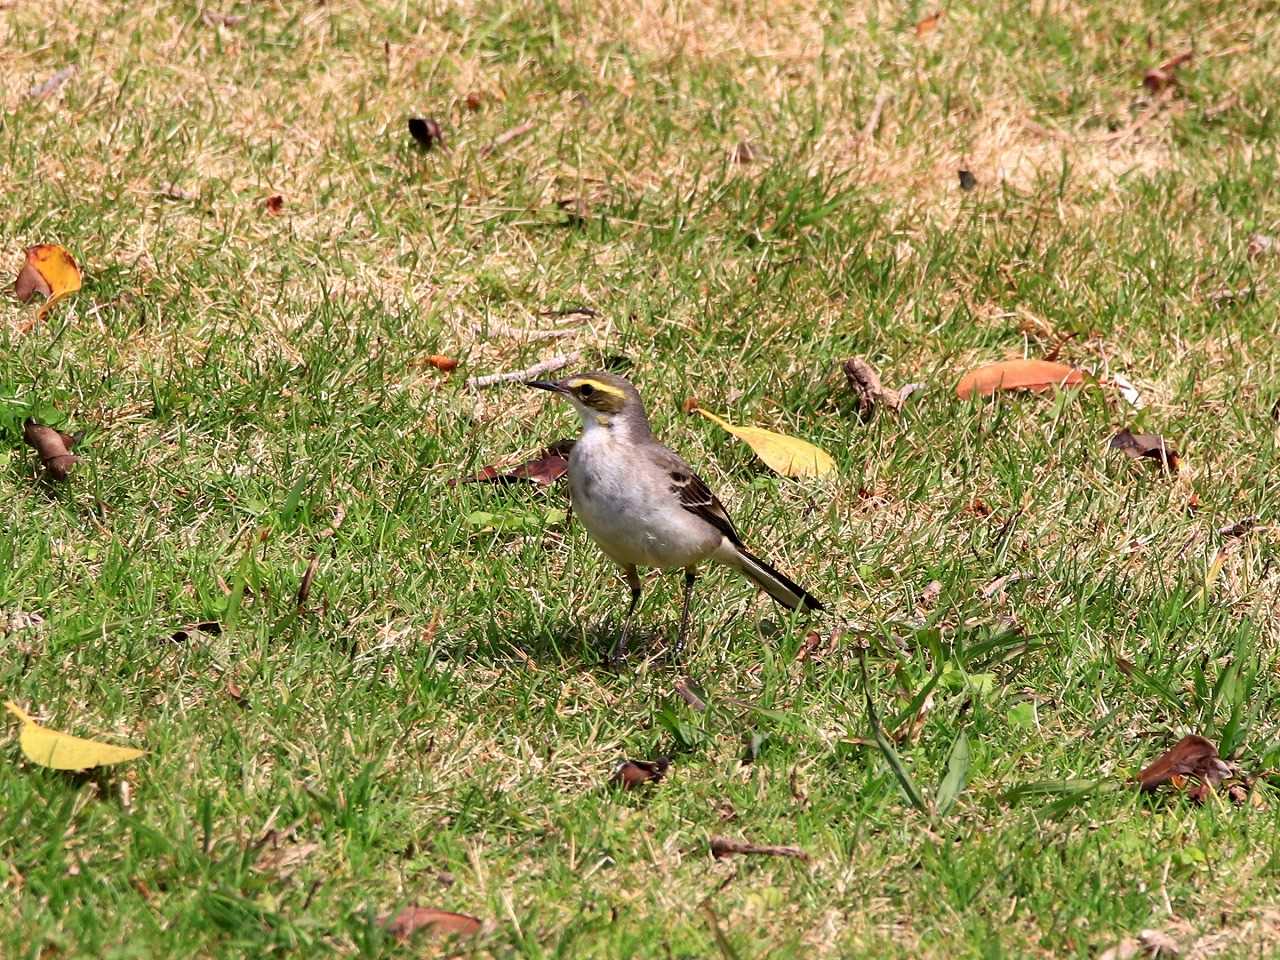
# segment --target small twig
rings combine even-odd
[[[481,149],[480,156],[485,157],[512,141],[525,135],[537,127],[537,121],[528,121],[502,133]]]
[[[516,327],[504,324],[472,324],[472,330],[477,334],[487,334],[491,336],[502,336],[516,338],[526,342],[532,342],[555,339],[573,336],[581,332],[585,328],[579,327],[549,330],[535,330]]]
[[[296,598],[296,604],[299,609],[303,608],[308,600],[314,578],[318,567],[319,555],[315,553],[311,559],[301,579]]]
[[[720,859],[732,855],[758,855],[787,857],[806,861],[810,858],[806,852],[796,847],[787,846],[761,845],[738,841],[722,837],[713,837],[710,842],[711,851],[716,858]]]
[[[886,89],[878,92],[867,120],[860,134],[860,141],[866,143],[874,140],[879,126],[884,108],[893,97]]]
[[[572,352],[556,356],[521,370],[486,375],[469,378],[465,383],[468,387],[479,389],[501,383],[525,380],[560,369],[581,359],[582,351],[572,351]]]

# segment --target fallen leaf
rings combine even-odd
[[[474,112],[479,110],[483,104],[482,96],[477,92],[468,92],[464,99],[464,105],[467,110]]]
[[[1142,791],[1152,791],[1161,785],[1191,776],[1210,789],[1231,775],[1231,770],[1219,757],[1217,748],[1212,742],[1198,735],[1188,735],[1139,773],[1137,779]],[[1197,799],[1204,799],[1202,794]]]
[[[695,396],[689,396],[683,401],[682,408],[683,413],[687,415],[697,411],[699,404]],[[1277,409],[1280,409],[1280,400],[1277,403]]]
[[[76,771],[126,762],[143,756],[145,751],[130,747],[117,746],[77,737],[49,729],[38,724],[13,702],[8,701],[5,708],[23,723],[20,735],[20,745],[25,755],[33,762],[52,769]]]
[[[58,70],[43,82],[35,84],[28,90],[27,94],[30,99],[38,100],[45,99],[57,92],[67,81],[77,73],[78,67],[72,64]]]
[[[482,927],[482,921],[478,918],[463,914],[431,908],[409,906],[402,909],[394,918],[382,917],[380,923],[399,941],[404,942],[417,932],[426,929],[433,933],[441,933],[446,935],[464,937],[477,935]]]
[[[627,790],[634,789],[645,784],[663,781],[671,761],[663,756],[654,761],[626,760],[619,763],[612,774],[610,783]]]
[[[265,199],[264,204],[265,208],[269,214],[276,215],[282,212],[284,204],[284,199],[282,195],[271,195]]]
[[[460,483],[487,483],[504,484],[526,481],[548,486],[567,474],[568,460],[574,441],[570,439],[562,439],[541,450],[530,460],[509,469],[498,465],[488,465],[476,474],[461,480],[451,479],[447,484],[454,487]]]
[[[864,422],[870,420],[878,406],[883,405],[893,412],[898,412],[902,405],[902,399],[897,391],[883,387],[877,372],[866,360],[860,357],[854,357],[845,361],[842,367],[850,387],[857,397],[859,416]]]
[[[248,701],[244,689],[233,681],[228,681],[225,688],[225,691],[228,697],[239,706],[244,707],[248,705]]]
[[[1132,434],[1128,429],[1122,429],[1113,436],[1109,443],[1110,449],[1122,452],[1133,459],[1149,458],[1155,461],[1170,473],[1177,473],[1180,466],[1180,456],[1177,450],[1168,445],[1162,436],[1151,434]]]
[[[36,450],[48,474],[55,480],[65,481],[79,458],[70,452],[75,442],[74,438],[28,417],[24,422],[23,437],[25,442]]]
[[[939,598],[942,591],[942,584],[937,580],[933,580],[926,585],[923,589],[920,596],[920,603],[926,607],[932,607]]]
[[[957,385],[956,392],[961,399],[967,399],[975,392],[983,396],[990,396],[999,390],[1019,390],[1042,391],[1056,387],[1078,385],[1084,381],[1084,372],[1060,363],[1036,359],[1015,359],[985,365],[967,373]]]
[[[1248,238],[1246,249],[1246,255],[1251,259],[1257,259],[1276,252],[1277,247],[1275,238],[1265,234],[1255,233]]]
[[[971,191],[977,187],[977,179],[971,171],[967,169],[960,169],[958,172],[958,178],[960,189],[966,192]]]
[[[1174,56],[1158,66],[1147,70],[1143,77],[1143,86],[1152,93],[1159,93],[1175,82],[1177,68],[1193,58],[1193,50],[1188,50]]]
[[[831,472],[835,466],[834,460],[824,451],[807,441],[755,427],[741,427],[733,425],[700,407],[696,411],[748,444],[761,460],[778,474],[791,477],[822,476]]]
[[[318,566],[319,560],[319,555],[315,554],[311,558],[301,580],[296,596],[296,606],[300,608],[304,607],[309,597],[311,589]]]
[[[943,15],[943,11],[936,11],[919,20],[915,26],[915,33],[917,37],[923,37],[934,31],[938,27]]]
[[[737,841],[722,837],[713,837],[710,841],[710,850],[717,860],[733,855],[754,855],[787,857],[806,861],[810,858],[806,852],[796,847],[788,846],[760,845],[748,842]]]
[[[429,366],[434,366],[436,370],[447,373],[457,369],[459,363],[452,357],[443,356],[443,353],[431,353],[431,355],[422,358],[422,364]]]
[[[26,304],[38,293],[43,294],[47,299],[38,312],[36,317],[41,320],[58,301],[82,288],[82,275],[74,259],[66,249],[56,244],[40,244],[27,249],[25,262],[15,281],[15,296]]]
[[[443,145],[443,139],[441,127],[435,119],[413,117],[408,120],[408,128],[411,135],[424,149],[430,150],[437,145]]]

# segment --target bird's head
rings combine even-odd
[[[612,428],[619,425],[648,424],[641,399],[633,385],[623,378],[603,371],[591,371],[574,375],[558,381],[527,381],[527,386],[556,393],[568,399],[583,421],[584,429],[589,430],[596,427]]]

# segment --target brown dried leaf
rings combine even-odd
[[[710,843],[711,853],[719,860],[732,855],[754,855],[787,857],[807,861],[810,856],[798,847],[767,845],[760,845],[748,842],[738,841],[722,837],[712,837]]]
[[[1265,234],[1255,233],[1248,238],[1246,249],[1246,255],[1251,259],[1257,259],[1276,252],[1278,247],[1275,238]]]
[[[278,845],[274,842],[262,852],[252,867],[255,872],[272,874],[281,878],[289,876],[303,863],[320,848],[320,844],[314,842]]]
[[[423,363],[443,372],[450,372],[457,368],[459,361],[444,355],[436,354],[431,354],[423,359]]]
[[[1210,790],[1232,774],[1229,766],[1219,758],[1217,747],[1210,741],[1198,735],[1188,735],[1139,773],[1137,778],[1141,790],[1152,791],[1163,784],[1173,782],[1177,787],[1179,778],[1193,777]],[[1204,799],[1205,792],[1192,797],[1200,802]]]
[[[970,170],[961,168],[958,172],[958,179],[960,190],[967,192],[971,191],[977,187],[977,180],[975,176]]]
[[[391,935],[401,942],[408,940],[414,933],[426,929],[433,933],[440,933],[451,936],[467,937],[477,935],[482,930],[482,921],[475,917],[463,914],[431,908],[409,906],[402,909],[394,918],[382,917],[381,922]]]
[[[300,608],[304,607],[309,597],[311,589],[318,566],[319,560],[319,555],[315,554],[311,558],[300,582],[296,597],[296,606]]]
[[[697,410],[699,406],[697,399],[693,396],[688,396],[682,404],[682,411],[687,415],[691,414]],[[1280,409],[1280,400],[1277,403],[1277,409]]]
[[[168,639],[175,643],[184,643],[191,639],[191,635],[197,632],[215,636],[221,635],[222,630],[221,625],[216,621],[204,621],[183,627],[175,631]]]
[[[687,679],[679,679],[674,685],[675,692],[694,710],[700,712],[706,712],[707,705],[699,691],[695,691]]]
[[[1084,382],[1083,371],[1059,363],[1036,359],[1014,359],[986,365],[969,372],[959,382],[956,389],[957,395],[962,399],[967,399],[975,392],[983,396],[990,396],[999,390],[1010,390],[1023,389],[1033,391],[1041,391],[1060,386],[1073,386]]]
[[[896,413],[902,408],[902,398],[897,391],[884,387],[876,370],[863,357],[854,357],[845,361],[842,368],[850,386],[857,397],[859,415],[864,422],[869,420],[874,414],[877,407],[881,405]]]
[[[264,200],[264,205],[267,212],[272,215],[277,215],[282,212],[284,204],[284,199],[282,195],[271,195]]]
[[[51,427],[39,423],[28,417],[24,422],[23,436],[26,443],[35,448],[49,476],[54,480],[65,481],[79,458],[69,452],[75,442],[74,438]]]
[[[451,479],[447,485],[455,486],[459,483],[484,483],[505,484],[526,481],[548,486],[564,476],[568,468],[568,460],[574,441],[570,439],[562,439],[541,450],[533,459],[506,470],[499,465],[488,465],[476,474],[461,480]]]
[[[626,760],[619,763],[612,774],[610,784],[630,791],[645,784],[661,782],[670,766],[669,758],[661,757],[654,761]]]
[[[933,580],[924,587],[920,596],[920,604],[926,607],[932,607],[939,598],[942,591],[942,584],[937,580]]]
[[[1143,86],[1152,93],[1160,93],[1176,81],[1176,69],[1193,57],[1193,50],[1188,50],[1174,56],[1157,67],[1149,69],[1143,75]]]
[[[1171,473],[1177,473],[1180,466],[1180,455],[1177,450],[1168,445],[1164,438],[1155,434],[1132,434],[1128,429],[1122,429],[1111,438],[1109,445],[1111,449],[1120,451],[1133,459],[1148,458],[1162,465],[1164,469]]]
[[[14,289],[15,295],[23,303],[29,302],[38,292],[47,298],[37,313],[37,319],[43,319],[53,306],[62,299],[81,289],[82,275],[79,266],[68,250],[57,244],[40,244],[28,248],[24,265],[15,281]]]

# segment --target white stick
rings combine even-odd
[[[574,351],[553,357],[522,370],[498,373],[468,378],[465,382],[468,387],[479,389],[500,383],[525,380],[560,369],[579,360],[581,356],[581,351]]]

